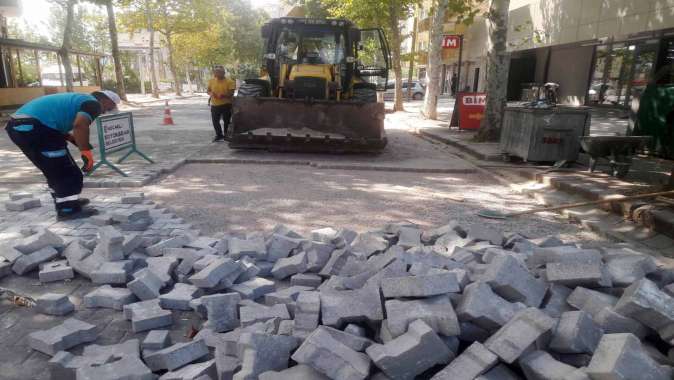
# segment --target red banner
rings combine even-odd
[[[460,36],[458,35],[445,35],[444,37],[443,35],[442,48],[445,49],[456,49],[460,47]]]
[[[458,93],[456,101],[458,105],[459,121],[459,129],[468,129],[470,130],[479,129],[481,121],[484,117],[486,98],[486,93]],[[455,111],[457,108],[455,105]]]

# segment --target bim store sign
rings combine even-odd
[[[461,36],[457,35],[447,35],[443,36],[442,44],[442,48],[445,49],[455,49],[460,48],[461,42]]]

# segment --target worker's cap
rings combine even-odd
[[[115,105],[119,105],[121,103],[121,99],[118,94],[113,91],[109,90],[101,90],[100,93],[104,94],[107,98],[111,100]]]

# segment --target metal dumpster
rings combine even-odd
[[[501,133],[500,147],[505,159],[513,155],[526,161],[539,162],[577,161],[580,151],[580,137],[588,134],[591,120],[589,107],[576,107],[558,106],[550,108],[533,108],[520,106],[518,107],[506,107]]]

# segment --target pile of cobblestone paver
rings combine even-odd
[[[359,233],[346,229],[323,228],[303,237],[281,224],[269,233],[231,234],[219,240],[187,233],[156,240],[133,232],[148,227],[147,215],[133,208],[96,217],[97,238],[65,239],[47,228],[31,231],[1,252],[0,274],[25,275],[37,270],[43,283],[83,276],[100,286],[84,296],[81,307],[111,309],[124,315],[133,333],[147,332],[144,337],[106,346],[96,345],[97,326],[71,317],[52,328],[29,334],[29,347],[50,356],[49,367],[53,379],[138,380],[307,379],[562,379],[671,379],[674,354],[674,271],[660,268],[652,258],[624,247],[590,248],[551,237],[531,239],[521,234],[506,235],[486,225],[463,226],[453,222],[431,230],[408,223],[392,223],[377,231]],[[195,336],[173,343],[169,333],[177,311],[195,312],[202,321]],[[36,299],[36,312],[67,317],[76,308],[66,294],[47,293]],[[121,204],[142,202],[142,194],[130,194]],[[84,345],[80,355],[67,351]]]

